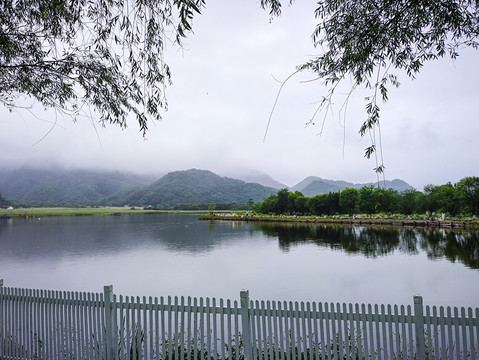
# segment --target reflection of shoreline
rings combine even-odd
[[[378,226],[361,226],[338,224],[324,224],[280,222],[255,222],[253,226],[255,230],[262,231],[265,235],[278,238],[279,246],[283,251],[288,252],[292,246],[299,246],[304,243],[315,244],[320,247],[326,247],[332,250],[339,250],[351,254],[361,254],[366,257],[371,258],[391,255],[396,251],[409,255],[417,255],[421,250],[425,252],[430,260],[445,258],[452,262],[458,261],[472,269],[479,269],[479,232],[470,232],[463,230],[451,230],[432,228],[421,228]]]
[[[11,257],[21,261],[29,261],[40,258],[60,259],[66,256],[83,257],[95,256],[98,254],[113,255],[141,248],[153,247],[160,247],[170,253],[186,253],[192,255],[204,254],[213,250],[222,243],[233,233],[243,234],[248,223],[242,222],[233,227],[228,223],[223,226],[216,224],[209,224],[197,221],[197,215],[185,214],[170,214],[172,215],[116,216],[96,216],[52,217],[37,219],[19,219],[1,220],[0,225],[0,263],[8,250]]]
[[[368,217],[354,218],[350,217],[330,218],[332,217],[324,218],[312,216],[273,216],[251,215],[210,214],[199,216],[199,220],[228,220],[235,221],[268,222],[297,223],[339,224],[358,226],[379,225],[386,226],[401,227],[455,229],[479,230],[479,220],[466,220],[462,221],[450,220],[423,220],[413,219],[391,218]]]

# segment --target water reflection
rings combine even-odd
[[[479,233],[438,229],[423,229],[380,227],[365,227],[344,225],[322,224],[253,223],[237,222],[199,222],[196,215],[137,216],[29,219],[2,220],[0,224],[0,258],[11,256],[26,260],[39,257],[54,258],[65,255],[81,256],[90,253],[120,253],[130,249],[160,247],[171,253],[180,254],[201,255],[212,251],[231,241],[237,242],[261,234],[277,242],[282,253],[288,253],[292,247],[313,243],[320,247],[349,254],[361,254],[367,258],[383,257],[397,252],[411,256],[424,251],[430,260],[446,259],[452,262],[460,262],[472,269],[479,269]]]
[[[380,227],[363,227],[344,225],[316,224],[257,223],[256,223],[253,227],[269,237],[277,238],[281,249],[285,252],[289,252],[292,247],[299,246],[303,243],[314,243],[319,246],[352,254],[361,254],[369,258],[374,258],[393,254],[396,251],[409,255],[417,255],[421,250],[425,251],[429,259],[433,260],[445,258],[453,262],[458,261],[473,269],[479,269],[479,233],[473,232],[456,231],[441,229],[423,229]]]
[[[473,269],[479,269],[479,232],[459,232],[447,231],[443,229],[435,229],[437,230],[425,231],[421,244],[421,248],[427,253],[429,259],[438,259],[444,257],[453,262],[458,261]]]
[[[134,295],[186,295],[236,299],[240,289],[249,289],[256,299],[309,300],[409,304],[413,294],[420,294],[431,303],[477,307],[479,271],[479,261],[477,233],[456,232],[440,230],[428,231],[409,229],[314,225],[284,224],[220,221],[214,222],[198,221],[198,215],[134,215],[136,216],[21,219],[0,222],[0,276],[9,284],[20,287],[71,290],[98,291],[108,284],[114,284],[117,294]]]
[[[233,227],[230,222],[221,224],[198,222],[198,215],[174,215],[117,216],[95,217],[91,216],[79,217],[28,219],[19,219],[1,220],[0,225],[0,259],[8,257],[29,260],[41,258],[57,259],[63,256],[86,256],[108,254],[119,254],[132,250],[160,248],[170,253],[200,256],[210,252],[219,247],[225,242],[232,238],[239,239],[250,236],[246,223],[237,223]]]

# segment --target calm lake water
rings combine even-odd
[[[235,222],[215,222],[197,221],[197,215],[138,215],[132,216],[47,218],[37,219],[13,219],[0,221],[0,274],[5,286],[47,289],[102,292],[104,285],[113,285],[115,294],[155,296],[180,295],[239,299],[240,289],[249,289],[251,299],[278,300],[298,300],[364,303],[411,304],[414,293],[422,295],[426,304],[479,307],[479,234],[441,230],[427,231],[422,230],[341,226],[266,224]]]

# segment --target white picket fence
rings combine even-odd
[[[235,359],[282,359],[286,360],[307,359],[478,359],[479,309],[450,308],[423,306],[421,296],[415,296],[413,306],[371,305],[298,302],[251,301],[247,290],[240,293],[240,301],[177,297],[157,298],[115,296],[112,286],[106,286],[103,293],[95,293],[35,290],[4,287],[0,279],[0,359],[116,359],[208,359],[212,360]]]

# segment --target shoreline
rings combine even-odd
[[[433,220],[397,218],[384,218],[372,217],[356,218],[350,217],[330,218],[323,218],[316,216],[273,216],[251,215],[243,215],[229,214],[225,215],[211,214],[199,216],[199,220],[218,220],[235,221],[258,222],[274,222],[312,224],[338,224],[358,226],[374,226],[411,227],[441,229],[451,229],[479,231],[479,220]]]
[[[135,215],[160,214],[177,214],[181,213],[188,214],[196,214],[207,213],[209,210],[157,210],[145,209],[137,207],[133,208],[125,207],[109,207],[87,208],[55,208],[20,208],[8,210],[4,209],[0,209],[0,219],[7,219],[30,218],[53,217],[78,216],[112,216]]]
[[[101,207],[97,208],[24,208],[8,210],[4,209],[0,209],[0,220],[10,219],[75,216],[113,216],[136,215],[161,214],[199,214],[199,220],[221,220],[232,221],[298,223],[303,224],[338,224],[358,226],[381,226],[431,228],[436,229],[456,229],[461,230],[479,231],[479,220],[461,219],[442,220],[438,219],[410,219],[403,217],[381,217],[377,216],[361,217],[333,216],[329,217],[309,216],[274,216],[245,214],[241,212],[237,213],[225,212],[224,213],[216,212],[212,214],[207,210],[155,210],[139,208],[111,207]]]

